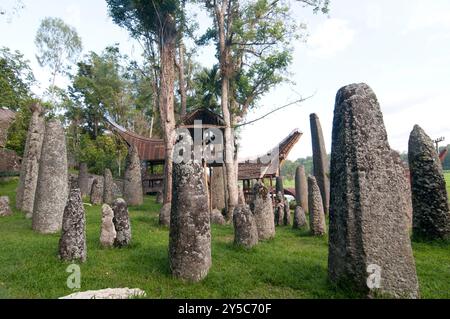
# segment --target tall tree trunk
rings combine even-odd
[[[160,40],[160,57],[161,61],[160,78],[160,98],[159,103],[165,146],[165,168],[164,173],[165,177],[164,194],[164,204],[171,202],[172,196],[172,180],[173,160],[172,155],[176,136],[175,135],[174,95],[174,79],[175,77],[174,62],[176,50],[176,24],[174,18],[168,13],[164,18],[164,22],[162,28]]]
[[[223,0],[221,7],[217,6],[216,9],[216,16],[219,34],[220,58],[220,65],[222,81],[221,90],[221,105],[225,124],[224,141],[226,177],[228,198],[226,218],[231,222],[234,209],[238,204],[238,184],[234,156],[234,138],[230,108],[229,88],[230,84],[231,68],[230,62],[231,56],[230,47],[227,42],[227,38],[225,26],[225,12],[227,11],[229,4],[228,0]]]
[[[180,90],[181,106],[181,110],[180,117],[183,118],[186,116],[187,110],[187,99],[186,90],[185,69],[184,61],[185,55],[185,51],[184,44],[182,40],[180,40],[179,49],[179,84]]]

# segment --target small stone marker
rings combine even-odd
[[[114,213],[111,207],[107,204],[103,204],[102,209],[102,224],[101,229],[100,242],[102,247],[107,248],[113,247],[116,237],[116,232],[113,221],[114,215]]]
[[[100,205],[102,204],[103,196],[103,190],[102,186],[97,179],[94,179],[92,183],[92,185],[90,195],[90,201],[92,205]]]
[[[119,198],[114,201],[113,206],[113,210],[114,214],[113,221],[116,232],[116,237],[114,242],[114,246],[120,248],[128,246],[130,244],[132,236],[130,220],[128,210],[127,204],[124,199]]]
[[[307,222],[306,215],[304,210],[301,206],[297,206],[295,210],[294,217],[293,228],[295,229],[299,229],[304,227],[308,225]]]
[[[140,289],[118,288],[113,289],[109,288],[107,289],[92,291],[78,292],[58,299],[74,299],[78,300],[97,299],[124,299],[141,298],[146,297],[146,292]]]
[[[278,192],[276,197],[275,216],[275,225],[278,226],[282,226],[284,222],[285,207],[284,209],[285,202],[283,194],[280,192]]]
[[[308,184],[309,188],[308,190],[309,196],[308,203],[309,201],[310,230],[313,236],[322,236],[326,234],[326,229],[325,216],[323,206],[323,202],[321,196],[320,190],[317,184],[315,177],[309,175],[308,180]]]
[[[0,199],[0,217],[9,216],[13,213],[10,207],[9,198],[8,196],[1,196]]]
[[[253,247],[258,244],[258,232],[255,220],[252,213],[250,209],[247,205],[238,205],[235,209],[233,214],[234,236],[234,243],[239,246],[242,246],[248,249]]]
[[[275,227],[273,206],[268,189],[260,182],[255,184],[253,191],[254,200],[253,201],[253,213],[257,227],[258,235],[258,240],[266,240],[271,239],[275,237]]]
[[[158,191],[156,195],[156,203],[159,204],[163,204],[164,202],[164,198],[163,193],[162,191]]]
[[[222,213],[217,209],[213,209],[211,212],[211,224],[223,225],[227,224],[226,223],[225,219]]]

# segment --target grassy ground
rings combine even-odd
[[[450,171],[446,171],[444,172],[445,176],[446,184],[447,188],[447,192],[449,195],[450,197]]]
[[[295,231],[289,228],[278,228],[276,239],[262,243],[249,252],[232,246],[233,231],[231,226],[212,226],[212,251],[213,265],[207,278],[199,284],[188,284],[172,278],[169,271],[167,254],[168,240],[168,229],[159,227],[157,213],[159,206],[154,203],[154,198],[146,197],[144,206],[130,209],[133,237],[133,245],[125,249],[100,249],[99,238],[101,216],[100,207],[87,207],[87,227],[88,261],[81,266],[82,276],[82,290],[102,289],[109,287],[127,287],[144,289],[150,298],[353,298],[358,297],[350,292],[336,289],[327,282],[327,238],[311,238],[306,231]],[[60,262],[57,257],[59,235],[38,235],[31,230],[31,221],[25,219],[18,211],[13,216],[0,218],[1,249],[0,254],[0,298],[54,298],[73,293],[66,286],[68,264]],[[426,298],[450,298],[450,244],[413,244],[422,296]],[[14,205],[16,181],[0,184],[0,194],[10,196]]]

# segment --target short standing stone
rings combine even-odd
[[[0,199],[0,217],[13,215],[12,214],[12,211],[9,204],[9,197],[7,196],[1,196]]]
[[[304,166],[301,165],[296,169],[295,180],[296,198],[297,206],[301,206],[305,212],[308,210],[308,187],[306,175]]]
[[[289,204],[290,203],[286,200],[285,199],[284,208],[283,225],[286,226],[290,226],[291,224],[291,212]]]
[[[214,167],[211,178],[211,205],[212,209],[217,209],[221,211],[225,208],[225,192],[224,173],[222,167]]]
[[[316,178],[312,176],[308,176],[308,182],[309,190],[308,188],[309,197],[308,202],[309,200],[310,232],[315,236],[322,236],[326,234],[326,229],[325,216],[323,206],[323,202],[321,196],[320,190],[317,184]]]
[[[284,222],[285,206],[285,200],[283,194],[280,192],[278,192],[276,197],[275,216],[275,225],[278,226],[282,226]]]
[[[113,190],[114,186],[114,182],[111,171],[109,169],[105,169],[104,176],[103,196],[103,203],[105,203],[109,205],[112,205],[114,200]]]
[[[259,182],[255,184],[253,191],[253,213],[255,220],[257,228],[259,240],[267,240],[275,237],[275,227],[273,206],[268,189],[261,183]]]
[[[304,227],[308,225],[307,222],[306,215],[304,210],[301,206],[297,206],[295,210],[294,216],[293,227],[295,229],[299,229]]]
[[[424,131],[423,129],[416,125],[411,133],[409,141],[409,164],[411,175],[413,210],[413,236],[430,240],[450,238],[450,212],[446,187],[442,166],[432,140]]]
[[[159,204],[163,204],[164,202],[164,198],[163,193],[162,191],[158,191],[156,195],[156,203]]]
[[[419,288],[409,234],[401,186],[404,180],[404,176],[395,163],[388,142],[382,114],[375,94],[367,84],[354,84],[343,88],[337,93],[333,125],[331,164],[331,176],[330,221],[328,273],[331,281],[337,284],[343,284],[352,289],[368,295],[379,294],[401,298],[414,298],[419,296]],[[368,279],[371,274],[376,278],[377,274],[382,275],[378,285],[368,287]]]
[[[80,189],[72,189],[71,191],[64,211],[62,227],[62,234],[59,243],[59,257],[65,261],[74,261],[85,262],[87,255],[85,224],[85,213],[81,196],[81,192]]]
[[[112,209],[108,204],[104,204],[102,207],[102,224],[101,229],[100,242],[102,247],[109,248],[113,246],[115,241],[116,236],[116,232],[113,221],[114,215],[114,213]]]
[[[238,205],[235,209],[233,214],[234,236],[234,243],[239,246],[242,246],[248,249],[253,247],[258,244],[258,232],[255,220],[253,215],[250,209],[247,205]]]
[[[127,204],[123,199],[120,198],[115,200],[113,204],[113,208],[114,216],[113,221],[116,232],[116,237],[114,242],[114,246],[120,248],[128,246],[130,244],[132,236],[131,231],[131,226],[130,221]]]
[[[213,209],[211,212],[211,224],[223,225],[227,224],[226,223],[225,219],[222,213],[217,209]]]
[[[206,277],[211,266],[211,244],[210,215],[208,202],[207,187],[205,184],[204,171],[201,163],[191,159],[178,163],[174,162],[173,169],[173,187],[169,244],[169,256],[170,268],[173,276],[187,281],[198,282]],[[190,139],[190,136],[185,134],[182,139]]]
[[[128,205],[134,206],[143,204],[143,190],[142,181],[141,166],[138,152],[135,146],[130,147],[126,162],[126,169],[124,179],[124,187],[123,192],[124,198]]]
[[[40,233],[55,233],[61,231],[63,216],[68,197],[68,168],[66,148],[65,133],[60,121],[52,120],[47,123],[45,133],[42,149],[42,154],[40,159],[38,183],[37,184],[32,224],[34,230]]]
[[[38,104],[33,104],[31,108],[32,116],[30,121],[21,169],[19,183],[16,196],[16,207],[25,213],[28,219],[32,217],[39,171],[39,166],[42,150],[42,146],[45,130],[45,121],[43,108]]]
[[[87,163],[80,163],[79,169],[78,180],[78,184],[81,191],[82,196],[88,196],[90,192],[89,183],[89,176],[88,167]]]
[[[159,223],[160,225],[169,227],[170,225],[171,206],[171,203],[168,203],[164,204],[160,211],[159,218]]]
[[[100,205],[102,204],[103,194],[103,190],[102,186],[97,179],[94,179],[92,183],[90,195],[90,200],[91,204],[96,205]]]
[[[315,176],[320,190],[323,203],[323,206],[325,213],[329,213],[329,198],[330,194],[328,173],[329,171],[329,167],[327,154],[321,125],[319,118],[316,114],[311,114],[310,117],[311,132],[313,152],[313,164],[314,176]]]

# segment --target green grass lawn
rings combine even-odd
[[[445,171],[444,173],[446,182],[447,192],[449,195],[450,197],[450,171]]]
[[[124,249],[101,249],[99,241],[101,214],[100,207],[87,207],[87,231],[88,261],[81,265],[82,277],[82,290],[125,287],[144,289],[149,298],[352,298],[359,297],[350,292],[336,289],[327,280],[327,238],[312,238],[306,231],[296,231],[289,228],[277,228],[276,239],[260,244],[249,252],[233,246],[233,230],[231,226],[212,226],[212,253],[213,265],[208,276],[203,282],[195,284],[184,283],[171,277],[168,264],[168,229],[158,227],[158,211],[160,206],[156,205],[153,197],[146,197],[144,206],[130,208],[133,238],[131,247]],[[0,218],[0,298],[55,298],[72,293],[65,285],[69,274],[65,271],[68,264],[58,260],[57,253],[59,235],[38,235],[31,230],[31,221],[16,211],[14,216]],[[413,244],[422,296],[426,298],[450,298],[450,244]],[[16,181],[0,183],[0,194],[10,196],[14,208]]]

